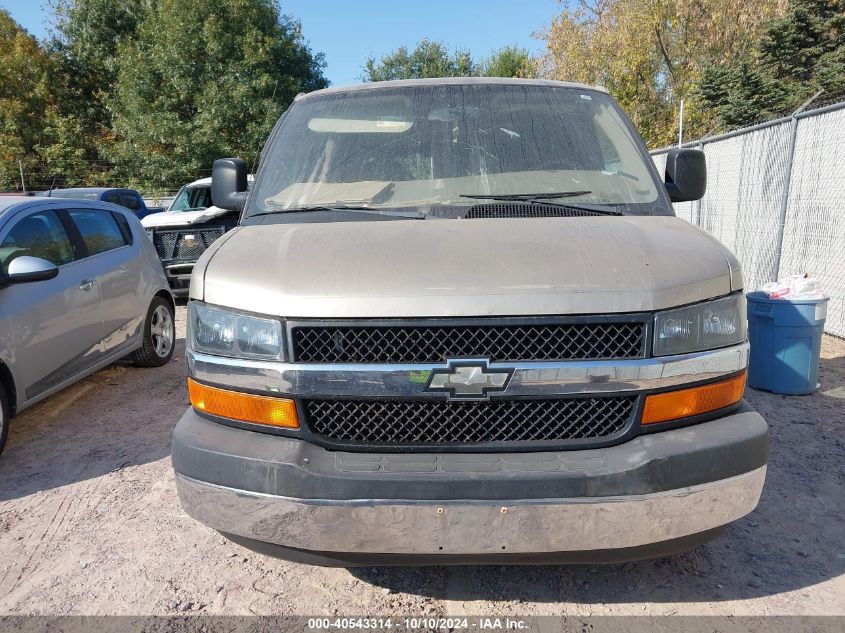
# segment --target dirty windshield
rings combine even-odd
[[[631,126],[606,94],[593,90],[533,84],[462,83],[456,84],[399,85],[311,95],[294,104],[267,148],[258,185],[250,199],[247,216],[323,207],[413,210],[425,214],[441,209],[457,209],[514,199],[608,209],[627,214],[671,214]]]

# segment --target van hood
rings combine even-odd
[[[230,211],[213,206],[205,209],[201,209],[193,211],[183,211],[165,212],[157,213],[147,216],[142,219],[142,225],[146,228],[153,228],[177,226],[187,226],[204,223],[214,218],[224,215]]]
[[[742,287],[738,261],[717,240],[688,222],[672,217],[587,217],[579,218],[389,221],[253,225],[239,227],[217,248],[211,248],[195,267],[190,290],[194,299],[254,312],[300,318],[416,317],[548,315],[652,311],[722,296]]]

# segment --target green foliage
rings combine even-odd
[[[760,63],[771,68],[775,78],[787,78],[800,83],[814,80],[815,67],[823,57],[842,48],[845,31],[845,3],[841,0],[792,0],[784,17],[771,21],[759,44]]]
[[[97,97],[103,93],[103,88],[111,85],[117,77],[117,49],[120,43],[133,37],[153,0],[53,0],[52,6],[56,16],[53,36],[49,44],[58,65],[57,77],[67,82],[65,87],[78,96],[95,101],[94,107],[102,108],[101,101]],[[91,107],[91,104],[76,104],[83,107]]]
[[[494,51],[490,58],[478,64],[477,73],[482,76],[511,78],[512,77],[521,77],[526,78],[534,76],[535,72],[528,50],[514,46],[508,46]]]
[[[842,96],[845,91],[845,0],[792,0],[783,16],[769,21],[751,59],[730,64],[712,65],[706,69],[699,91],[699,96],[706,105],[714,109],[721,124],[728,128],[746,125],[788,112],[796,108],[820,89],[824,90],[821,100],[831,100]]]
[[[118,45],[116,87],[106,100],[112,116],[113,141],[106,153],[117,166],[116,173],[122,181],[146,187],[172,188],[208,169],[215,157],[237,155],[253,160],[276,120],[298,92],[325,87],[322,54],[313,55],[302,39],[299,24],[281,16],[276,3],[270,0],[160,0],[138,27],[137,36]]]
[[[55,181],[58,186],[108,185],[109,171],[97,165],[97,151],[95,145],[95,138],[87,131],[85,123],[75,116],[60,114],[54,107],[45,118],[43,129],[35,149],[41,167],[38,180],[34,181],[33,186],[47,188]]]
[[[39,151],[43,167],[44,186],[48,186],[54,177],[61,185],[70,186],[84,184],[108,184],[109,174],[98,166],[104,162],[103,150],[110,140],[111,117],[105,103],[108,94],[117,78],[117,51],[120,43],[134,37],[140,23],[144,18],[152,0],[52,0],[52,7],[55,13],[54,32],[46,45],[53,61],[50,82],[56,110],[47,122]]]
[[[457,50],[451,53],[442,42],[422,39],[411,52],[407,47],[403,46],[383,56],[378,61],[373,57],[368,58],[363,69],[365,81],[380,81],[402,79],[471,76],[475,74],[475,67],[468,51]]]
[[[48,77],[50,61],[35,39],[19,26],[4,9],[0,9],[0,87],[0,189],[20,189],[19,160],[25,171],[31,171],[37,164],[34,148],[38,142],[49,104],[49,86]]]
[[[6,11],[0,10],[0,161],[0,188],[19,188],[18,160],[22,161],[29,188],[48,188],[54,181],[59,185],[131,184],[146,189],[172,189],[208,171],[214,158],[234,154],[253,160],[277,118],[297,93],[327,86],[322,55],[312,53],[303,40],[298,23],[281,15],[276,0],[54,0],[55,29],[45,49],[13,21]]]
[[[383,56],[378,61],[373,57],[367,59],[363,68],[365,81],[380,81],[402,79],[481,76],[496,77],[533,77],[536,73],[529,52],[516,46],[508,46],[493,52],[491,56],[478,63],[473,61],[469,52],[464,50],[450,51],[443,42],[422,39],[411,52],[403,46]]]
[[[716,111],[723,125],[729,128],[741,127],[776,116],[785,96],[784,90],[779,83],[773,81],[750,63],[743,61],[737,67],[729,68],[708,67],[703,78],[701,90],[702,94]]]

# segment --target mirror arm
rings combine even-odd
[[[677,202],[682,197],[679,190],[676,185],[672,182],[667,180],[664,184],[669,197],[671,202]]]
[[[237,209],[241,209],[245,206],[248,193],[247,191],[240,191],[242,192],[237,192],[230,195],[229,199],[232,205],[233,210]]]

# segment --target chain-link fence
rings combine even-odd
[[[705,151],[708,171],[707,193],[701,201],[674,204],[677,215],[707,230],[733,251],[742,264],[746,290],[753,290],[780,277],[807,272],[819,279],[821,290],[830,296],[826,326],[827,333],[845,337],[845,103],[839,103],[730,133],[683,144]],[[651,152],[659,173],[664,171],[667,148]]]

